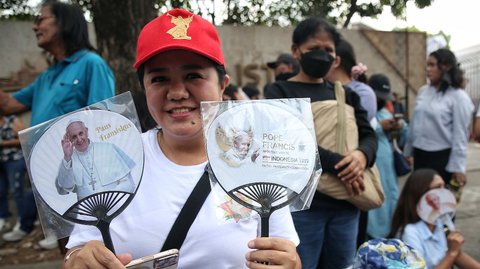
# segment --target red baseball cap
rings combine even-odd
[[[224,58],[218,33],[215,27],[209,22],[201,17],[183,9],[174,9],[165,13],[151,21],[141,30],[137,43],[136,61],[133,67],[136,69],[156,54],[167,51],[178,49],[192,51],[208,58],[221,65],[224,65]]]

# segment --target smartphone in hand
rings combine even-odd
[[[395,113],[394,115],[394,119],[397,121],[404,118],[404,114],[400,113]]]
[[[176,269],[177,267],[179,257],[177,249],[171,249],[165,251],[133,260],[128,264],[127,263],[126,268],[131,269]]]

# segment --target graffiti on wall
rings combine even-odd
[[[233,70],[226,70],[232,76],[232,80],[234,84],[242,86],[242,85],[251,84],[256,86],[260,88],[264,85],[268,83],[273,82],[274,78],[273,70],[269,69],[266,64],[260,64],[253,63],[249,64],[235,64]]]

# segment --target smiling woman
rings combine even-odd
[[[220,101],[225,83],[221,84],[214,67],[209,60],[195,53],[184,51],[170,51],[152,57],[145,65],[145,74],[143,81],[146,91],[147,102],[150,113],[162,130],[159,134],[160,138],[160,146],[169,159],[174,160],[183,165],[191,165],[205,160],[199,160],[198,155],[192,154],[183,156],[171,151],[164,143],[176,142],[173,137],[179,136],[183,137],[179,142],[185,146],[186,141],[199,150],[203,151],[203,145],[197,141],[203,141],[202,128],[199,105],[201,101],[208,100]],[[228,82],[228,77],[224,80]]]
[[[110,227],[114,245],[119,254],[111,253],[99,240],[98,233],[89,229],[75,228],[67,246],[73,248],[63,268],[123,268],[131,259],[153,254],[166,246],[175,245],[180,251],[178,269],[195,268],[258,268],[257,262],[268,262],[281,268],[299,269],[301,265],[296,250],[298,239],[288,209],[276,212],[270,219],[270,238],[256,238],[261,222],[258,216],[243,220],[239,224],[233,220],[223,222],[217,219],[217,205],[211,195],[200,201],[198,215],[188,212],[194,219],[192,224],[184,234],[184,241],[176,244],[167,238],[183,236],[179,233],[169,234],[175,231],[177,217],[181,219],[184,201],[190,200],[192,191],[206,182],[210,186],[205,171],[207,159],[199,104],[204,101],[221,101],[222,94],[230,79],[225,71],[225,63],[218,33],[213,25],[199,16],[182,9],[175,9],[169,11],[147,24],[142,30],[138,39],[136,62],[134,66],[137,70],[141,85],[145,89],[148,108],[158,127],[150,130],[142,135],[145,152],[145,163],[142,182],[133,201]],[[198,199],[199,193],[194,192],[193,196]]]

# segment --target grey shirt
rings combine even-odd
[[[359,95],[360,99],[361,106],[367,111],[368,116],[368,121],[371,121],[375,116],[377,112],[377,105],[376,96],[372,88],[368,85],[359,81],[353,80],[351,82],[346,85]]]
[[[468,137],[468,126],[471,120],[474,109],[472,101],[465,91],[460,89],[448,88],[445,93],[440,92],[431,85],[425,85],[420,88],[416,101],[410,126],[407,143],[404,150],[405,156],[412,156],[414,147],[426,151],[438,151],[447,149],[451,149],[449,161],[446,167],[447,172],[466,172],[466,161]]]

